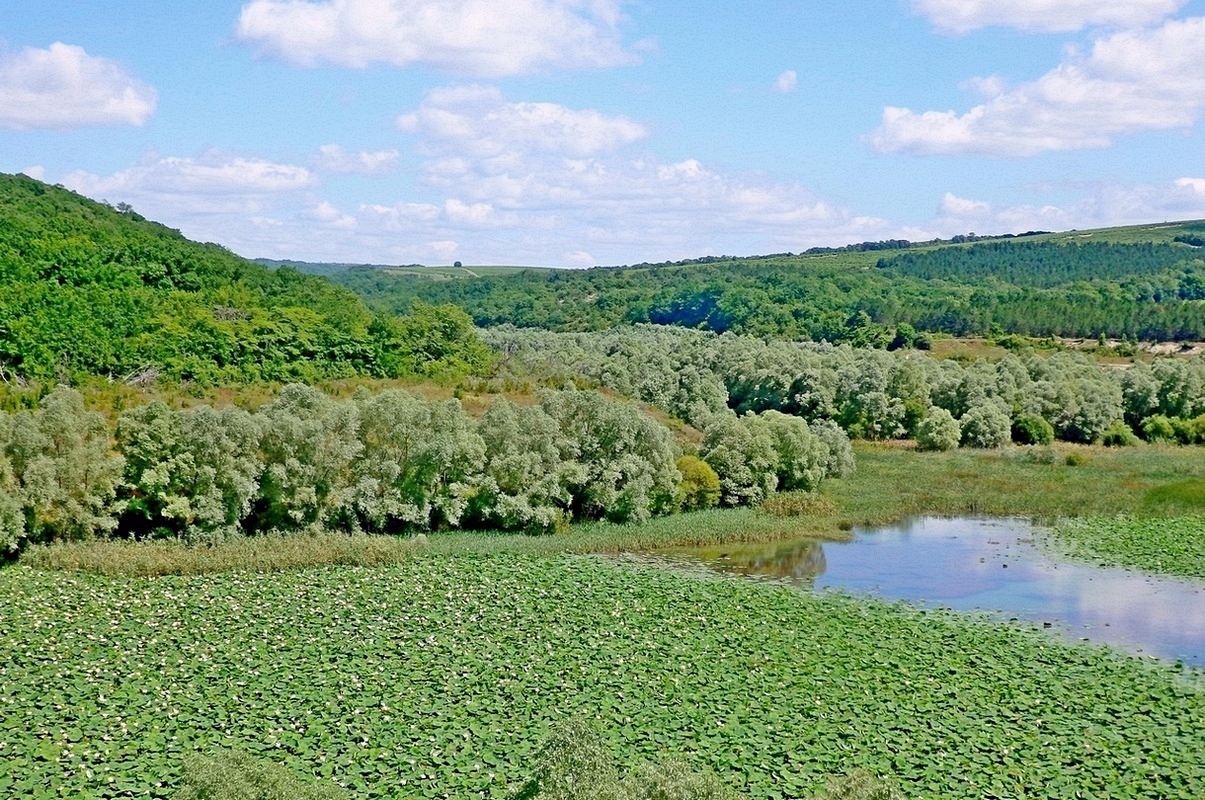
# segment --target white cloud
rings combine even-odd
[[[511,102],[495,87],[469,86],[431,91],[417,110],[399,117],[399,127],[419,137],[418,151],[427,158],[423,172],[427,185],[449,197],[440,209],[438,223],[460,231],[490,227],[513,236],[510,254],[494,252],[493,257],[509,263],[526,253],[547,264],[549,249],[557,252],[556,263],[581,264],[584,258],[598,257],[613,262],[702,255],[717,249],[727,252],[764,252],[898,234],[880,220],[859,218],[814,196],[798,185],[780,183],[759,175],[735,175],[716,172],[695,158],[663,163],[634,147],[648,134],[643,126],[626,118],[550,104]],[[464,242],[465,236],[450,234],[446,239]]]
[[[433,91],[401,123],[415,139],[419,185],[396,201],[355,204],[344,197],[324,196],[317,165],[359,161],[335,146],[322,148],[310,168],[214,151],[191,158],[150,156],[134,166],[106,176],[76,173],[62,182],[94,198],[131,203],[141,214],[178,228],[192,238],[221,242],[242,255],[322,261],[390,263],[488,263],[581,266],[667,260],[714,254],[770,253],[881,238],[927,238],[927,234],[858,215],[817,197],[802,186],[758,174],[725,173],[695,158],[659,159],[643,148],[647,129],[624,117],[552,104],[513,102],[495,88],[474,86]]]
[[[946,193],[941,202],[933,226],[945,236],[972,231],[980,233],[1018,233],[1030,230],[1067,231],[1145,223],[1154,220],[1176,220],[1205,218],[1205,178],[1184,177],[1161,185],[1122,186],[1101,185],[1070,201],[1003,205],[982,200],[973,200]]]
[[[290,61],[307,66],[324,63],[359,69],[378,62],[396,66],[427,65],[458,74],[495,77],[524,74],[552,68],[594,68],[634,63],[636,57],[624,47],[619,33],[621,0],[441,0],[253,0],[243,7],[237,27],[238,36]]]
[[[1191,195],[1205,198],[1205,178],[1186,178],[1178,178],[1174,183],[1177,189],[1191,193]]]
[[[69,129],[92,126],[125,125],[141,126],[155,110],[158,95],[153,88],[135,79],[118,64],[108,59],[88,55],[83,48],[56,42],[46,49],[27,48],[15,54],[0,56],[0,128],[20,130],[39,129]]]
[[[595,110],[577,110],[551,103],[509,102],[496,87],[470,86],[439,89],[430,92],[418,111],[398,117],[398,126],[405,131],[420,134],[438,150],[484,158],[506,159],[516,153],[545,152],[584,157],[612,151],[645,137],[648,133],[642,125],[623,117],[608,117]]]
[[[1093,26],[1129,28],[1153,24],[1167,17],[1185,5],[1188,0],[1007,0],[911,0],[914,11],[928,17],[939,30],[955,33],[964,33],[989,26],[1006,26],[1032,32],[1067,32]]]
[[[369,175],[382,175],[391,172],[396,168],[399,158],[399,152],[395,149],[367,152],[349,153],[336,143],[319,146],[318,154],[312,159],[312,165],[321,172]]]
[[[305,219],[309,219],[328,229],[335,229],[349,231],[354,231],[357,226],[356,217],[342,212],[332,204],[324,200],[302,212],[301,217]]]
[[[797,88],[798,82],[798,73],[794,70],[786,70],[776,78],[774,86],[775,91],[779,93],[788,93],[793,91]]]
[[[79,171],[64,176],[62,183],[67,187],[94,198],[129,203],[149,217],[180,222],[195,214],[259,214],[269,207],[271,197],[296,193],[314,186],[317,180],[310,171],[302,167],[210,151],[195,158],[149,156],[136,165],[106,176]],[[206,231],[210,237],[221,232],[220,227],[215,231]]]
[[[1023,157],[1051,151],[1108,147],[1115,136],[1142,131],[1192,127],[1205,112],[1205,16],[1168,22],[1158,28],[1121,32],[1097,40],[1086,57],[1072,52],[1064,62],[1035,81],[1008,88],[998,78],[979,79],[973,83],[981,91],[995,94],[987,102],[961,114],[954,111],[915,112],[907,108],[885,107],[880,128],[871,135],[870,143],[882,152]]]

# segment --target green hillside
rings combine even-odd
[[[402,312],[416,302],[454,303],[467,311],[480,326],[508,324],[562,331],[601,330],[618,324],[646,322],[773,337],[887,346],[914,342],[916,331],[976,336],[999,332],[1031,336],[1098,337],[1168,341],[1205,340],[1205,220],[1063,233],[1034,232],[1010,237],[957,236],[950,240],[918,243],[895,240],[750,258],[710,257],[678,262],[583,270],[532,270],[453,281],[434,281],[390,270],[348,270],[335,278],[376,307]]]
[[[486,358],[465,317],[418,307],[411,317],[399,319],[369,311],[352,293],[323,279],[288,268],[272,270],[246,260],[217,245],[193,243],[174,230],[147,220],[124,204],[114,208],[21,175],[0,175],[0,368],[5,379],[68,380],[78,376],[103,375],[133,380],[159,377],[210,384],[262,380],[309,380],[358,374],[391,376],[463,366]]]

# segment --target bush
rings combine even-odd
[[[1049,422],[1038,414],[1023,413],[1012,422],[1011,431],[1011,439],[1018,444],[1035,445],[1050,445],[1054,439],[1054,430]]]
[[[621,800],[618,788],[618,770],[599,733],[585,721],[568,718],[558,723],[536,756],[535,775],[516,793],[515,800]]]
[[[833,420],[815,420],[810,425],[811,431],[828,447],[828,457],[826,463],[826,477],[845,477],[853,473],[855,469],[855,460],[851,443],[847,434]]]
[[[916,438],[920,449],[930,451],[944,451],[956,448],[960,442],[961,434],[961,426],[946,409],[933,406],[929,409],[927,414],[917,427]]]
[[[714,469],[704,461],[695,456],[686,455],[679,458],[676,465],[682,477],[678,493],[679,506],[684,510],[697,510],[716,506],[720,498],[720,480]]]
[[[721,414],[716,416],[706,430],[701,449],[702,458],[718,473],[721,486],[721,504],[731,506],[758,503],[774,491],[777,485],[778,457],[773,439],[768,431],[750,426],[748,421],[752,414],[740,419],[732,414]]]
[[[514,796],[514,800],[735,800],[735,795],[712,774],[694,770],[683,760],[674,758],[654,764],[640,764],[630,775],[621,777],[613,756],[596,730],[583,721],[571,719],[559,723],[537,755],[535,774]]]
[[[1173,418],[1171,422],[1176,439],[1182,444],[1188,445],[1205,443],[1205,414],[1189,419]]]
[[[24,504],[29,536],[32,541],[78,540],[113,531],[117,526],[116,493],[123,468],[123,459],[111,452],[110,433],[104,418],[98,412],[86,410],[81,393],[61,385],[42,399],[36,412],[23,411],[14,416],[6,453],[20,491],[14,497]]]
[[[764,430],[772,439],[777,457],[777,488],[784,491],[816,489],[825,476],[829,451],[827,445],[812,433],[806,421],[800,417],[787,415],[775,410],[768,410],[758,415],[744,418],[755,430]]]
[[[1010,422],[1008,414],[995,402],[986,402],[969,409],[960,419],[962,444],[969,447],[980,448],[997,448],[1002,446],[1010,439]]]
[[[350,796],[332,784],[302,781],[285,767],[255,759],[245,753],[230,751],[209,759],[194,755],[186,758],[184,764],[185,777],[184,786],[174,795],[173,800],[350,800]]]
[[[1123,447],[1134,446],[1138,444],[1139,440],[1127,424],[1120,420],[1118,420],[1108,427],[1101,435],[1101,444],[1112,447]]]
[[[1149,442],[1172,442],[1176,440],[1176,431],[1171,419],[1161,414],[1155,414],[1142,419],[1140,426],[1143,437]]]
[[[848,774],[830,781],[823,793],[817,796],[814,800],[903,800],[903,795],[893,783],[879,778],[864,770],[853,770]]]

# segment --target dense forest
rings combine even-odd
[[[217,245],[191,242],[174,230],[149,221],[124,204],[114,208],[21,175],[0,175],[0,377],[67,381],[90,374],[135,380],[159,377],[210,384],[268,380],[311,380],[356,374],[387,376],[479,368],[489,356],[473,335],[470,318],[452,307],[439,309],[416,304],[407,318],[371,312],[346,289],[290,268],[272,270],[250,262]]]
[[[1174,228],[1186,232],[1159,242],[1093,241],[1047,235],[917,246],[902,242],[754,258],[710,258],[670,264],[583,270],[530,270],[511,275],[437,281],[365,268],[342,271],[335,279],[378,308],[402,312],[416,303],[452,303],[466,310],[480,327],[507,324],[558,331],[594,331],[622,324],[645,322],[768,337],[887,347],[911,343],[917,334],[983,335],[995,331],[1029,336],[1108,337],[1139,341],[1205,340],[1205,261],[1190,231],[1205,231],[1205,223],[1186,223]]]

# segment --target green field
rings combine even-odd
[[[595,721],[628,763],[672,751],[710,769],[748,798],[801,797],[821,786],[826,775],[860,767],[899,778],[909,798],[1197,798],[1205,781],[1201,728],[1205,705],[1199,674],[1046,639],[1036,631],[835,596],[809,596],[788,589],[613,565],[590,558],[460,554],[423,556],[391,566],[157,579],[116,579],[16,567],[0,572],[0,646],[6,654],[0,736],[0,795],[30,797],[170,796],[186,752],[237,747],[307,774],[331,777],[361,797],[504,797],[530,775],[532,756],[554,720],[576,715]]]

